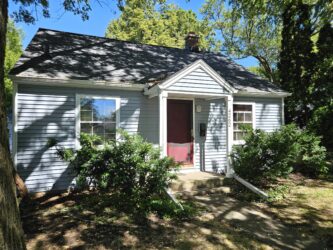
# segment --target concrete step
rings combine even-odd
[[[224,185],[224,176],[219,174],[203,172],[196,172],[194,173],[182,173],[178,174],[178,179],[172,182],[170,186],[171,190],[176,194],[190,194],[194,195],[207,194],[215,192],[221,192],[225,193],[230,192],[230,188],[225,186]]]
[[[190,191],[179,191],[174,193],[177,198],[182,198],[184,199],[189,198],[195,196],[201,196],[213,194],[229,194],[231,191],[230,187],[222,186],[221,187],[207,188]]]

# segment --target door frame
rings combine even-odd
[[[167,99],[174,100],[187,100],[192,101],[192,119],[193,137],[193,167],[191,168],[196,168],[196,128],[195,123],[196,125],[195,108],[195,98],[193,97],[176,97],[168,96]],[[167,139],[167,134],[168,130],[167,126],[168,122],[167,119],[168,119],[166,114],[166,121],[165,119],[166,129],[166,133],[165,135]],[[166,143],[168,143],[167,140],[166,138]],[[164,146],[167,147],[167,145]],[[187,167],[186,169],[188,169]]]

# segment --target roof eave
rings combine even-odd
[[[238,96],[245,96],[262,97],[275,97],[282,98],[287,97],[292,95],[292,93],[282,91],[276,92],[267,92],[263,91],[253,92],[243,91],[239,91],[233,95]]]
[[[59,79],[55,78],[53,79],[47,78],[25,77],[19,76],[9,75],[10,78],[14,83],[32,85],[50,86],[73,87],[96,88],[119,89],[140,91],[144,90],[145,86],[144,84],[127,83],[121,82],[113,82],[101,80],[89,80],[67,79]]]

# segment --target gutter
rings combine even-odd
[[[240,91],[233,95],[236,96],[253,97],[275,97],[280,98],[287,97],[292,95],[292,93],[286,92],[254,92]]]
[[[93,88],[116,89],[124,90],[143,91],[146,86],[143,84],[113,82],[101,80],[89,80],[67,79],[59,79],[55,78],[55,79],[46,78],[26,77],[22,77],[10,75],[10,79],[14,82],[21,84],[35,85],[48,86],[74,87]]]

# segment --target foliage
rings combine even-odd
[[[99,190],[112,191],[119,195],[125,206],[139,212],[149,212],[153,201],[159,198],[165,191],[169,183],[176,176],[170,171],[178,168],[177,165],[172,158],[167,157],[161,158],[159,149],[144,140],[138,135],[131,135],[122,131],[119,140],[115,141],[108,141],[102,148],[100,145],[101,139],[97,136],[82,134],[80,138],[81,148],[77,151],[71,154],[67,151],[60,150],[60,156],[69,161],[77,176],[77,184],[83,187],[93,186]]]
[[[9,72],[19,58],[22,52],[22,42],[23,34],[22,30],[16,28],[14,22],[10,20],[9,21],[7,25],[6,49],[5,63],[4,67],[5,77],[5,99],[6,97],[5,104],[7,110],[11,110],[12,98],[12,82],[8,77]]]
[[[223,39],[223,45],[222,50],[232,57],[241,58],[252,56],[256,58],[264,72],[264,76],[271,81],[275,81],[276,69],[276,63],[278,60],[281,36],[281,25],[279,22],[275,23],[267,20],[267,10],[264,6],[256,8],[256,12],[251,8],[240,8],[239,3],[227,3],[223,0],[206,0],[200,12],[204,15],[205,20],[209,20],[212,24],[215,30],[217,30]]]
[[[323,106],[327,106],[333,103],[333,50],[332,46],[333,42],[333,26],[329,23],[327,23],[320,29],[318,39],[316,44],[317,50],[315,67],[315,71],[313,75],[312,74],[314,85],[312,91],[313,92],[312,99],[312,104],[315,110],[316,109]]]
[[[154,45],[159,45],[178,48],[183,48],[185,44],[185,40],[184,39],[189,32],[194,32],[199,35],[200,47],[204,49],[212,48],[214,45],[213,32],[207,21],[199,21],[195,13],[190,10],[184,10],[172,4],[162,4],[157,7],[155,1],[146,2],[135,0],[126,1],[126,4],[122,7],[122,12],[119,18],[111,21],[106,30],[106,36],[108,37],[122,40]]]
[[[288,192],[290,192],[290,188],[289,186],[284,184],[285,185],[278,185],[269,189],[268,192],[268,201],[271,202],[281,200],[285,197]]]
[[[247,67],[247,70],[258,76],[259,76],[264,79],[270,79],[272,76],[273,82],[277,83],[279,79],[279,75],[278,70],[274,70],[271,75],[268,75],[264,68],[263,67],[259,65],[260,66],[253,66]]]
[[[311,92],[311,84],[312,86],[311,76],[313,73],[315,58],[313,51],[313,43],[311,39],[312,29],[310,19],[310,6],[305,4],[291,4],[286,6],[283,16],[282,46],[281,50],[279,66],[280,76],[280,85],[286,90],[292,93],[292,96],[286,99],[286,118],[287,122],[295,121],[299,126],[304,127],[308,122],[310,115],[310,107],[309,107]]]
[[[322,142],[325,147],[327,147],[328,151],[333,152],[333,125],[332,127],[333,121],[333,102],[331,105],[325,106],[320,107],[314,111],[314,112],[308,125],[308,129],[314,132],[319,135],[322,135]]]
[[[315,176],[326,173],[328,169],[325,162],[326,152],[325,148],[320,145],[320,138],[309,132],[298,129],[292,124],[283,127],[279,130],[270,133],[266,133],[260,130],[251,131],[245,135],[245,145],[234,147],[231,156],[235,171],[238,175],[254,184],[262,186],[274,180],[278,177],[286,177],[294,170],[310,175]]]
[[[315,72],[312,76],[313,81],[313,85],[311,101],[311,105],[313,109],[311,118],[307,126],[309,129],[317,134],[322,136],[322,143],[329,151],[333,152],[333,129],[332,125],[333,123],[333,50],[332,46],[333,42],[333,28],[329,22],[320,29],[317,45],[317,51]]]

